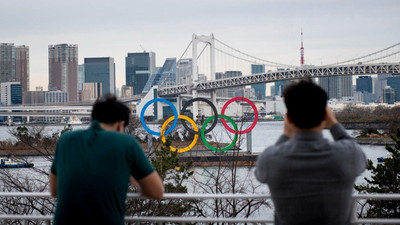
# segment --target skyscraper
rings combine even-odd
[[[319,80],[319,85],[327,92],[328,96],[329,99],[334,98],[338,99],[340,98],[339,91],[339,81],[338,77],[320,77]]]
[[[15,47],[13,43],[1,43],[0,46],[0,83],[9,82],[14,82],[15,80]]]
[[[113,57],[101,57],[99,58],[84,58],[85,72],[85,83],[102,83],[102,94],[106,94],[108,93],[115,94],[116,85],[115,82],[115,65]]]
[[[182,59],[177,62],[176,67],[176,83],[177,85],[184,84],[190,84],[192,81],[192,59],[190,58],[186,59]]]
[[[389,77],[387,79],[387,85],[391,87],[391,88],[395,90],[395,101],[398,102],[400,101],[400,77],[398,74],[397,76]]]
[[[155,68],[155,52],[144,52],[142,53],[128,53],[128,56],[124,59],[126,59],[126,85],[133,87],[133,95],[141,94],[150,76]]]
[[[383,102],[386,103],[390,104],[394,104],[396,96],[396,90],[388,86],[384,88],[383,93]]]
[[[79,91],[83,90],[83,84],[85,81],[85,65],[83,64],[79,65],[78,66],[78,91]]]
[[[359,76],[356,80],[356,91],[361,92],[365,92],[372,93],[372,80],[371,76]]]
[[[78,102],[78,45],[60,44],[58,45],[49,45],[48,49],[49,51],[49,83],[48,90],[51,91],[59,90],[68,93],[69,102]]]
[[[154,71],[149,78],[146,83],[143,89],[142,93],[146,94],[153,86],[158,85],[158,86],[163,85],[175,85],[176,83],[176,58],[167,58],[164,63],[162,67],[157,70],[154,70]]]
[[[327,92],[328,96],[329,99],[334,98],[339,99],[343,97],[352,97],[353,95],[353,91],[352,76],[334,76],[330,77],[320,77],[319,80],[319,85]]]
[[[339,92],[340,98],[343,97],[352,97],[353,95],[353,81],[352,76],[339,76],[339,83],[340,87],[339,88]]]
[[[15,49],[15,80],[16,82],[20,82],[21,86],[22,93],[29,91],[30,80],[29,73],[29,47],[24,45],[20,46],[16,46]]]
[[[275,82],[274,83],[274,88],[272,93],[271,91],[271,96],[278,96],[282,97],[283,95],[284,85],[285,87],[286,81],[277,81]],[[282,71],[285,69],[281,68],[278,68],[277,71]]]
[[[22,93],[29,90],[29,47],[24,45],[20,46],[16,46],[12,43],[2,43],[0,46],[0,83],[9,82],[20,82],[21,87],[22,89]]]
[[[240,71],[226,71],[224,75],[224,78],[228,78],[242,76],[242,72]],[[233,87],[231,88],[227,88],[228,90],[228,96],[226,97],[235,97],[235,92],[237,89],[237,87]]]
[[[257,100],[264,100],[266,95],[266,83],[259,83],[261,84],[257,84],[251,85],[251,88],[253,88],[255,92],[255,96]],[[265,65],[259,64],[252,64],[251,67],[251,74],[265,73]]]
[[[374,92],[377,96],[379,102],[383,102],[383,91],[384,89],[387,85],[387,78],[393,76],[390,74],[378,74],[376,78],[373,79],[374,83]]]
[[[283,95],[284,85],[285,87],[286,81],[276,81],[274,87],[274,93],[272,93],[273,95],[271,96],[278,96],[282,97]]]

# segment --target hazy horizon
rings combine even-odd
[[[119,89],[125,82],[125,57],[128,52],[142,52],[141,44],[146,51],[156,52],[156,65],[161,66],[165,59],[171,57],[179,58],[191,40],[192,33],[208,35],[212,33],[220,40],[248,54],[271,61],[299,65],[300,32],[303,28],[304,36],[305,58],[306,64],[320,65],[357,57],[379,50],[399,42],[400,32],[397,28],[400,21],[400,3],[396,1],[343,1],[298,1],[254,0],[244,1],[232,0],[191,2],[187,1],[152,1],[140,2],[120,0],[116,1],[78,1],[74,0],[64,3],[46,0],[29,2],[17,1],[3,1],[0,11],[0,25],[3,31],[0,35],[0,43],[13,43],[17,45],[26,45],[30,47],[30,87],[33,91],[37,85],[47,89],[48,81],[48,45],[66,43],[79,45],[79,64],[83,64],[83,59],[87,57],[113,57],[116,64],[116,85]]]

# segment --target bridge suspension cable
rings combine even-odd
[[[359,61],[361,59],[362,59],[373,56],[374,55],[384,52],[393,48],[397,46],[400,46],[400,42],[393,45],[383,49],[366,55],[359,57],[353,59],[347,60],[340,62],[324,65],[326,66],[330,66],[334,65],[345,64],[351,62]],[[398,54],[400,51],[398,51],[391,54],[377,58],[365,61],[361,61],[361,62],[365,63],[375,61],[381,59],[386,58],[393,55]]]
[[[184,56],[191,45],[192,43],[192,41],[190,41],[190,42],[181,56],[177,62],[179,62]]]
[[[384,58],[388,58],[389,57],[400,53],[400,51],[396,51],[396,52],[390,54],[377,58],[365,61],[362,62],[364,63],[371,62],[379,60]]]
[[[215,38],[215,42],[216,41],[226,47],[236,52],[252,59],[254,59],[254,61],[245,59],[240,57],[235,56],[219,49],[219,51],[220,51],[233,57],[235,57],[239,59],[254,63],[255,62],[263,62],[261,63],[272,67],[291,68],[297,68],[298,66],[291,65],[287,64],[279,63],[267,60],[262,59],[254,56],[252,56],[239,50],[234,48]]]

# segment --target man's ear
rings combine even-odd
[[[289,123],[293,124],[293,122],[289,114],[290,113],[286,113],[286,117]]]
[[[118,122],[117,128],[118,132],[119,132],[123,133],[125,130],[125,121],[122,121]]]
[[[328,109],[327,106],[324,114],[323,121],[327,121],[328,119],[327,111]]]

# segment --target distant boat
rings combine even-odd
[[[34,164],[32,163],[22,162],[18,160],[10,158],[0,158],[0,168],[29,168],[34,166]]]
[[[275,118],[275,116],[273,115],[266,115],[265,114],[264,119],[274,120]]]
[[[68,120],[67,124],[72,125],[79,125],[83,124],[81,120],[76,116],[75,115],[71,117],[70,116],[69,122]]]

